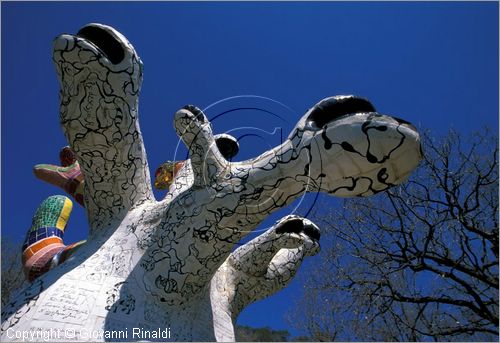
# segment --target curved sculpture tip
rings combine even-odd
[[[194,187],[202,187],[216,183],[227,162],[219,150],[216,143],[210,123],[203,112],[198,108],[192,105],[187,105],[175,113],[174,120],[174,126],[177,133],[189,150],[189,154],[193,175],[193,183]]]
[[[216,143],[217,147],[224,158],[229,161],[238,154],[239,150],[239,144],[236,138],[228,134],[219,134],[214,136]]]
[[[86,192],[85,203],[89,219],[91,234],[115,229],[131,207],[153,199],[147,160],[138,121],[138,97],[142,82],[142,62],[129,41],[120,33],[110,26],[93,23],[84,26],[74,35],[64,34],[57,37],[54,42],[53,58],[61,88],[60,120],[66,137],[84,176]]]

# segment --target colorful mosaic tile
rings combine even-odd
[[[70,199],[64,196],[51,196],[42,202],[35,214],[32,221],[32,225],[28,231],[23,246],[23,261],[27,277],[31,281],[47,271],[51,268],[51,262],[54,256],[65,248],[62,242],[64,231],[72,209],[72,203]]]

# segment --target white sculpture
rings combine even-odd
[[[234,323],[239,313],[247,304],[267,296],[286,286],[295,273],[303,258],[318,251],[319,229],[308,220],[294,216],[285,217],[262,235],[231,253],[234,245],[273,212],[290,203],[304,192],[319,191],[342,197],[372,195],[405,180],[420,160],[419,134],[411,124],[388,116],[378,114],[368,101],[351,96],[338,96],[322,100],[304,115],[283,144],[253,159],[242,162],[228,162],[216,146],[210,123],[200,109],[188,105],[175,114],[174,123],[177,133],[189,149],[189,159],[178,173],[166,197],[160,201],[154,200],[146,155],[138,122],[138,97],[142,79],[142,64],[131,44],[113,28],[98,24],[88,24],[75,35],[62,35],[55,39],[53,57],[61,87],[61,125],[85,176],[85,200],[90,230],[88,242],[77,250],[68,260],[37,279],[17,296],[10,307],[3,309],[7,318],[2,324],[2,340],[20,340],[21,332],[31,332],[36,340],[43,340],[42,335],[51,335],[50,341],[76,339],[82,341],[111,340],[209,340],[234,341]]]

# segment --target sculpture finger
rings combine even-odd
[[[300,236],[301,244],[295,248],[302,248],[306,256],[311,256],[315,255],[319,252],[320,248],[319,242],[321,234],[318,226],[308,219],[292,215],[290,215],[283,218],[276,227],[276,233],[283,235],[287,234]],[[296,247],[284,246],[282,247],[291,249]]]
[[[300,247],[293,249],[281,249],[273,258],[268,267],[265,277],[266,281],[277,285],[278,289],[284,288],[295,275],[305,256],[309,256],[306,249]]]
[[[228,315],[235,321],[242,309],[251,303],[265,298],[286,287],[295,275],[305,256],[314,255],[319,251],[319,244],[320,232],[318,227],[308,219],[293,215],[289,215],[279,220],[274,226],[258,237],[240,247],[232,253],[214,275],[211,285],[212,291],[211,297],[216,300],[217,308]],[[235,335],[226,335],[224,330],[216,333],[221,340]]]
[[[71,166],[64,167],[48,164],[40,164],[35,166],[33,170],[35,176],[39,179],[56,186],[62,189],[72,196],[80,205],[84,206],[83,196],[84,192],[84,177],[80,169],[78,162],[74,162]]]
[[[63,237],[65,228],[72,210],[72,203],[70,199],[64,196],[51,196],[42,202],[38,208],[33,218],[31,226],[27,233],[23,246],[23,263],[25,273],[29,281],[31,281],[48,271],[51,267],[51,261],[55,255],[64,250]]]
[[[54,40],[53,58],[61,88],[60,118],[64,133],[79,163],[85,178],[86,195],[85,204],[89,218],[91,232],[115,227],[133,205],[153,198],[145,151],[138,121],[138,97],[142,82],[142,63],[133,47],[123,35],[109,26],[98,24],[85,25],[76,35],[63,34]]]
[[[248,274],[240,279],[241,282],[251,286],[252,287],[244,286],[238,287],[238,293],[243,292],[247,294],[238,294],[234,297],[244,303],[243,307],[251,303],[265,298],[275,293],[284,288],[289,284],[296,274],[302,263],[304,258],[308,255],[304,246],[296,248],[285,248],[281,249],[274,255],[272,259],[267,265],[266,271],[260,276],[251,276]]]
[[[320,249],[319,241],[320,237],[320,229],[312,222],[305,218],[290,216],[292,218],[284,218],[289,225],[282,225],[277,227],[277,233],[283,235],[288,234],[301,236],[302,244],[295,248],[282,248],[274,255],[268,266],[265,276],[261,282],[262,294],[266,296],[286,287],[296,274],[305,256],[312,256],[318,253]]]
[[[199,187],[216,182],[217,178],[220,174],[227,162],[222,155],[217,147],[210,123],[206,117],[200,109],[192,105],[188,105],[176,112],[174,120],[174,124],[176,132],[188,148],[191,166],[193,171],[194,186]]]
[[[320,232],[318,227],[313,223],[307,219],[294,215],[290,215],[281,219],[271,228],[264,233],[237,249],[230,256],[231,260],[235,267],[244,272],[253,275],[258,275],[262,276],[266,274],[270,263],[278,252],[283,249],[295,249],[300,248],[303,255],[310,256],[316,254],[319,250],[319,244]]]

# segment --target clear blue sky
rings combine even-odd
[[[216,133],[234,129],[237,136],[246,135],[241,141],[241,158],[256,156],[279,142],[280,131],[285,138],[305,110],[324,97],[337,94],[355,94],[369,98],[380,112],[404,118],[422,128],[432,129],[437,136],[452,127],[466,134],[487,125],[498,133],[498,2],[467,2],[337,3],[140,3],[120,2],[48,3],[2,2],[1,13],[1,111],[2,235],[13,235],[21,241],[38,204],[49,195],[61,194],[58,190],[35,179],[31,167],[38,163],[56,163],[59,149],[66,143],[58,122],[58,86],[51,58],[52,39],[60,33],[76,33],[80,27],[90,22],[101,22],[115,27],[131,41],[144,62],[144,81],[140,99],[140,122],[152,172],[163,161],[174,158],[177,140],[172,124],[172,117],[176,110],[189,103],[205,108],[226,97],[250,94],[270,98],[287,106],[256,98],[230,100],[210,108],[206,114],[212,118],[230,108],[260,106],[278,115],[246,110],[225,115],[212,122]],[[258,327],[267,325],[276,329],[289,328],[283,317],[301,291],[300,280],[296,280],[289,288],[269,299],[252,305],[240,315],[239,323]],[[76,205],[66,239],[72,241],[86,238],[84,211]],[[288,208],[273,216],[265,225],[292,211]],[[307,263],[299,274],[307,278]],[[299,211],[306,212],[307,206],[300,205]],[[340,203],[334,198],[331,205]]]

